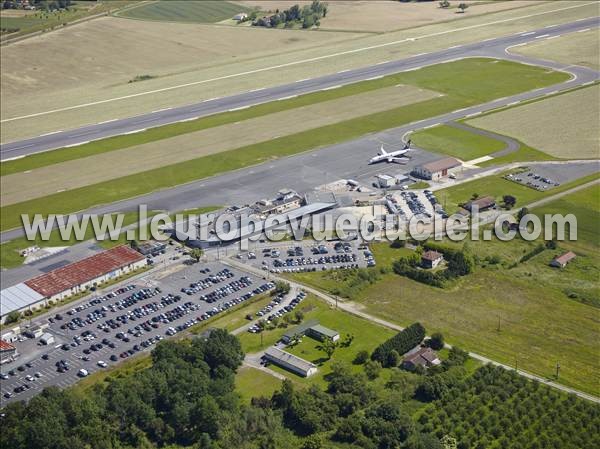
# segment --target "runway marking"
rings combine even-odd
[[[423,67],[422,66],[418,66],[420,67],[417,67],[409,69],[404,70],[404,72],[414,71],[419,70]]]
[[[550,28],[560,25],[558,24],[552,24],[554,25],[549,25],[543,27],[545,28]]]
[[[421,128],[423,129],[427,129],[436,127],[440,125],[440,123],[436,123],[436,124],[429,125],[425,127]]]
[[[526,36],[531,35],[537,33],[534,31],[530,31],[532,32],[528,32],[526,33],[520,35],[522,36]]]
[[[261,91],[266,89],[266,87],[261,87],[263,88],[258,88],[248,91],[248,93],[251,93]]]
[[[344,70],[338,71],[337,74],[340,74],[345,73],[350,71],[350,69],[346,69]]]
[[[49,132],[44,134],[39,135],[39,137],[43,137],[48,136],[55,134],[57,134],[63,132],[62,130],[58,130],[58,131]]]
[[[294,82],[298,83],[302,82],[307,81],[311,78],[304,78],[306,79],[301,79]]]
[[[558,91],[551,91],[553,92],[549,92],[545,94],[547,96],[554,95],[560,92]]]
[[[493,101],[502,101],[507,99],[509,97],[500,97],[502,98],[498,98],[495,100]]]
[[[395,45],[407,42],[414,41],[415,38],[408,38],[395,41],[383,43],[305,59],[247,71],[182,84],[138,93],[70,106],[1,120],[0,123],[8,122],[76,109],[127,99],[164,92],[226,79],[230,79],[296,65],[328,59],[339,56],[363,52]],[[530,14],[518,17],[504,19],[431,33],[417,38],[421,39],[437,37],[462,31],[470,30],[519,20],[592,5],[596,5],[596,1],[582,4],[574,5],[562,8]]]
[[[579,30],[576,32],[580,33],[590,31],[590,28],[586,28],[586,29]]]
[[[342,87],[341,85],[336,85],[334,86],[323,88],[320,90],[324,91],[336,89]]]
[[[459,48],[462,46],[460,45],[456,45],[454,46],[448,47],[448,49],[454,49]]]
[[[247,106],[243,106],[235,108],[228,109],[228,112],[232,112],[242,110],[247,109],[251,106],[249,105],[245,105]]]
[[[545,35],[540,35],[535,37],[535,39],[539,39],[544,38],[550,36],[549,34],[543,34]]]
[[[513,106],[518,104],[522,101],[518,100],[520,101],[515,101],[507,104],[506,106]]]
[[[164,108],[152,111],[152,113],[157,113],[165,111],[172,109],[172,107],[168,107]]]
[[[113,122],[117,121],[119,119],[109,119],[111,120],[101,121],[103,122],[98,122],[97,125],[100,125]]]
[[[392,61],[388,60],[384,60],[386,61],[382,61],[374,65],[381,65],[386,64]]]
[[[209,102],[220,99],[222,97],[215,97],[213,98],[208,99],[201,101],[204,102]]]
[[[589,81],[591,82],[587,82],[581,85],[586,86],[591,85],[595,83],[595,81]]]
[[[64,146],[64,148],[69,148],[78,146],[86,144],[90,142],[91,141],[83,141],[81,142],[72,144]]]
[[[557,35],[549,37],[545,40],[549,40],[561,37],[561,35]]]
[[[366,78],[365,81],[375,80],[383,78],[383,75],[378,75],[380,76],[369,77],[371,78]]]
[[[478,112],[472,113],[465,116],[465,117],[469,118],[467,117],[473,117],[481,114],[482,112],[480,111]]]
[[[123,133],[125,135],[134,134],[142,132],[147,130],[147,128],[143,128],[141,129],[135,130]]]
[[[289,95],[291,96],[281,97],[283,98],[278,98],[277,101],[287,100],[290,99],[296,98],[299,96],[297,95]]]
[[[497,39],[495,38],[490,38],[486,39],[480,42],[486,42],[491,41]]]
[[[430,53],[419,53],[415,55],[410,56],[412,57],[416,57],[423,56],[428,54]]]

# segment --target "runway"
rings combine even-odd
[[[505,48],[580,30],[600,25],[600,18],[593,17],[582,20],[524,32],[512,35],[461,46],[455,46],[441,51],[417,55],[405,59],[388,62],[311,79],[301,80],[297,82],[221,98],[217,98],[186,106],[160,110],[147,114],[95,124],[71,130],[59,131],[28,139],[7,143],[0,145],[0,159],[4,160],[22,157],[31,154],[58,148],[73,146],[95,140],[122,134],[139,132],[149,128],[237,109],[326,89],[331,89],[347,84],[388,75],[425,66],[473,56],[505,57]],[[522,62],[535,63],[532,58],[521,58]]]

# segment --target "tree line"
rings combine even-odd
[[[422,342],[425,337],[425,328],[419,323],[415,323],[404,329],[378,346],[371,355],[371,359],[380,363],[385,367],[394,366],[398,365],[399,356],[418,346]]]
[[[320,26],[320,19],[326,17],[328,12],[328,5],[318,0],[313,0],[312,4],[301,7],[296,4],[287,9],[282,11],[276,10],[274,14],[258,17],[258,12],[253,12],[249,19],[252,20],[252,25],[270,28],[275,28],[281,26],[288,28],[296,25],[300,25],[306,29],[315,26]]]

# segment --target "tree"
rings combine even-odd
[[[369,354],[367,350],[362,350],[358,352],[353,361],[353,363],[358,365],[363,364],[369,359]]]
[[[290,292],[291,287],[289,283],[284,281],[276,281],[275,284],[275,289],[274,293],[277,294],[286,294]]]
[[[395,350],[391,350],[388,355],[387,358],[386,366],[391,367],[395,367],[399,365],[401,358],[399,353]]]
[[[444,345],[444,338],[442,334],[440,333],[434,333],[429,340],[429,345],[431,348],[435,350],[439,350],[443,349]]]
[[[319,349],[326,353],[328,359],[332,359],[331,358],[338,346],[338,343],[333,341],[333,339],[329,337],[325,337],[321,344],[320,346],[319,344]]]
[[[517,217],[518,221],[521,221],[523,217],[529,213],[529,211],[525,206],[518,211]]]
[[[439,2],[440,8],[448,8],[450,6],[450,2],[448,0],[444,0]]]
[[[398,238],[392,242],[390,246],[395,249],[397,249],[405,247],[406,243],[406,240],[405,240]]]
[[[8,324],[16,322],[20,319],[21,315],[20,311],[14,310],[7,314],[5,321],[5,324]]]
[[[461,13],[464,13],[465,11],[469,6],[469,5],[465,3],[461,3],[458,5],[458,9],[459,9]]]
[[[506,208],[509,209],[515,206],[516,202],[517,201],[515,197],[511,195],[504,195],[503,197],[503,201],[505,205]]]
[[[298,310],[297,310],[294,315],[296,322],[297,323],[298,323],[302,322],[304,318],[304,314],[302,311]]]
[[[198,248],[193,248],[190,252],[189,254],[192,259],[197,263],[199,262],[204,253],[202,249]]]
[[[139,246],[139,244],[137,240],[133,239],[129,242],[131,248],[137,250]]]
[[[346,347],[352,346],[351,345],[354,339],[354,335],[349,333],[348,333],[346,334],[345,334],[344,338],[341,343],[341,346]]]
[[[380,372],[382,368],[381,364],[379,362],[371,360],[368,360],[364,365],[364,370],[367,377],[371,380],[373,380],[379,377]]]

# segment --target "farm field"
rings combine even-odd
[[[557,1],[479,16],[468,16],[461,20],[462,27],[457,29],[454,23],[441,23],[395,32],[376,34],[337,32],[309,32],[290,30],[275,30],[195,24],[179,24],[122,19],[114,17],[96,20],[8,46],[2,53],[1,75],[3,80],[1,114],[3,120],[53,110],[61,111],[2,123],[2,138],[5,142],[53,131],[141,113],[263,87],[326,74],[392,59],[396,59],[488,38],[518,32],[528,28],[566,22],[596,14],[593,6],[581,2]],[[20,55],[24,52],[37,61],[36,70],[26,65]],[[188,83],[194,84],[150,95],[145,93],[155,90],[180,86]],[[146,81],[129,83],[134,78],[143,74],[155,77]],[[314,64],[307,61],[325,56],[326,64]],[[504,19],[502,29],[486,24]],[[67,110],[61,109],[86,103],[93,103],[85,107]],[[66,46],[70,47],[69,58],[60,50]],[[112,98],[141,94],[116,101]],[[407,38],[424,37],[408,43]],[[121,49],[116,56],[113,49],[117,47]],[[369,51],[354,51],[369,47]],[[112,100],[104,103],[95,103],[101,100]],[[71,80],[63,76],[68,72]],[[252,76],[239,75],[251,72]],[[398,44],[382,46],[391,42]]]
[[[429,129],[415,132],[410,135],[412,142],[418,147],[426,150],[444,154],[466,161],[472,160],[505,149],[505,143],[489,137],[476,134],[469,131],[446,125],[442,125]]]
[[[134,0],[106,0],[102,1],[78,0],[67,10],[44,11],[9,9],[0,11],[0,26],[2,38],[9,39],[44,30],[49,30],[86,17],[110,11],[114,11],[134,3]]]
[[[597,308],[569,299],[562,289],[558,271],[549,272],[554,276],[553,285],[542,284],[548,275],[541,272],[554,253],[544,252],[521,266],[508,270],[507,266],[535,247],[536,243],[518,239],[508,243],[499,241],[487,242],[468,242],[474,254],[485,255],[498,254],[502,259],[501,265],[490,265],[486,268],[480,267],[453,287],[442,290],[393,274],[385,274],[375,283],[360,290],[354,299],[366,312],[405,326],[419,320],[430,333],[441,331],[450,343],[513,366],[517,360],[519,368],[546,377],[552,376],[557,360],[561,365],[560,382],[597,395],[600,372],[595,346],[599,333],[596,323],[598,315]],[[371,245],[376,258],[382,252],[391,260],[404,256],[404,249],[395,250],[390,248],[388,242]],[[328,275],[321,273],[309,273],[301,276],[314,277],[313,285],[320,285],[319,279]],[[583,264],[573,270],[587,271]],[[561,316],[570,318],[567,320],[556,320]],[[583,275],[579,273],[573,276],[574,280]],[[588,271],[587,276],[594,275]]]
[[[19,225],[18,218],[20,214],[35,211],[39,213],[66,213],[87,208],[95,204],[112,202],[158,189],[172,186],[265,161],[270,158],[294,154],[321,146],[348,140],[368,133],[398,126],[470,105],[488,101],[501,95],[509,95],[565,80],[566,75],[558,72],[549,72],[537,67],[485,59],[470,59],[428,67],[417,71],[405,72],[393,76],[398,82],[446,94],[440,97],[414,104],[410,109],[401,107],[365,116],[221,153],[210,155],[115,179],[3,207],[0,227],[4,230]],[[459,68],[468,68],[472,70],[456,72]]]
[[[288,135],[305,131],[377,113],[390,108],[395,108],[435,98],[441,94],[410,86],[393,86],[305,106],[232,123],[128,148],[52,165],[46,167],[1,177],[2,205],[8,205],[44,196],[50,191],[68,190],[174,164],[201,157],[226,151]],[[94,166],[93,173],[85,168]]]
[[[543,40],[530,43],[524,46],[512,48],[509,52],[523,55],[566,63],[585,66],[596,70],[600,70],[600,55],[598,45],[598,30],[595,29],[584,32],[579,32],[563,35],[558,38],[550,40]]]
[[[436,2],[425,5],[406,3],[395,3],[381,0],[373,1],[365,1],[338,0],[330,2],[327,17],[321,20],[320,30],[348,30],[370,32],[383,32],[415,27],[441,22],[458,20],[473,16],[533,5],[534,1],[514,1],[509,3],[468,1],[469,7],[467,14],[458,14],[456,8],[441,9]],[[244,0],[236,2],[249,7],[258,7],[265,11],[284,10],[295,4],[303,5],[312,3],[308,1],[265,0]]]
[[[598,158],[600,147],[600,105],[597,100],[600,95],[600,85],[595,85],[586,88],[580,89],[550,98],[534,102],[467,121],[469,125],[511,136],[539,150],[559,158]]]
[[[147,3],[116,13],[117,16],[127,18],[143,20],[161,21],[184,22],[215,23],[230,18],[238,13],[249,12],[250,8],[245,8],[235,3],[224,1],[183,1],[172,0],[168,1]]]

